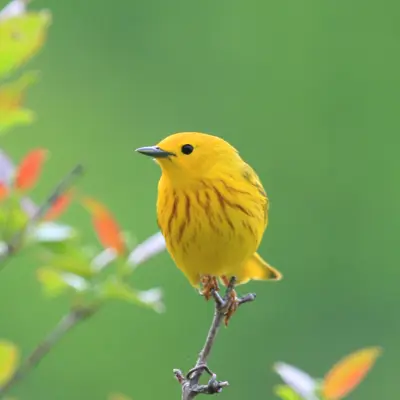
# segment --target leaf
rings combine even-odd
[[[137,291],[137,295],[141,303],[149,307],[158,313],[163,313],[165,310],[165,306],[163,302],[162,301],[162,290],[159,288],[154,288],[144,291]]]
[[[17,347],[12,343],[7,341],[1,340],[0,343],[0,386],[4,385],[11,377],[14,373],[18,365],[19,359],[19,351]]]
[[[279,385],[274,388],[274,390],[275,394],[283,400],[302,400],[301,398],[293,389],[286,385]]]
[[[84,278],[74,274],[70,273],[65,273],[56,270],[50,267],[42,267],[37,270],[37,277],[42,286],[44,293],[50,297],[55,297],[65,292],[69,288],[70,288],[76,291],[83,291],[89,289],[89,284]]]
[[[83,252],[81,252],[79,248],[72,249],[72,247],[68,248],[68,253],[62,254],[58,256],[53,257],[50,262],[53,267],[59,270],[72,273],[82,277],[88,278],[94,276],[94,271],[92,270],[90,260],[88,260]]]
[[[26,214],[22,208],[20,202],[16,198],[11,196],[5,199],[0,210],[0,225],[1,229],[0,231],[1,237],[4,241],[8,242],[16,233],[25,228],[28,218]]]
[[[15,187],[20,190],[27,190],[32,188],[36,183],[40,175],[43,163],[47,154],[47,150],[43,149],[36,149],[29,152],[22,161],[18,167],[16,172],[15,183]]]
[[[15,168],[14,166],[14,162],[12,161],[10,157],[5,151],[0,149],[0,181],[4,184],[9,185],[13,177]]]
[[[45,41],[48,28],[51,22],[51,14],[44,10],[39,12],[30,12],[17,16],[0,20],[0,77],[4,76],[31,58],[41,49]]]
[[[8,187],[3,183],[0,183],[0,201],[4,199],[8,196],[9,191]]]
[[[84,198],[83,203],[92,215],[92,221],[99,240],[105,248],[112,248],[120,255],[125,252],[125,246],[120,229],[112,215],[102,203],[90,198]]]
[[[40,268],[36,271],[37,277],[42,286],[44,293],[50,297],[55,297],[63,293],[68,287],[68,285],[63,278],[60,272],[50,268],[44,267]]]
[[[75,230],[73,232],[73,236],[68,238],[64,236],[65,240],[62,240],[63,230],[64,226],[61,226],[60,237],[61,241],[53,240],[48,240],[45,236],[43,241],[37,241],[48,253],[50,257],[58,255],[62,255],[68,253],[71,247],[75,248],[78,246],[77,239],[77,234]],[[74,228],[67,226],[65,226],[66,231],[65,234],[68,234],[68,231]]]
[[[2,9],[0,11],[0,20],[4,20],[21,15],[23,15],[26,11],[26,6],[27,0],[12,0]]]
[[[31,234],[34,240],[43,243],[57,243],[66,241],[75,238],[76,234],[73,228],[69,226],[55,223],[53,222],[42,222],[34,227]]]
[[[111,278],[102,284],[101,291],[103,297],[107,299],[113,299],[122,300],[138,304],[142,304],[138,297],[136,292],[130,287],[128,285],[113,278]]]
[[[114,249],[108,248],[109,249],[105,249],[94,257],[91,263],[92,269],[97,273],[101,271],[107,266],[115,260],[117,255]]]
[[[381,354],[381,349],[377,347],[368,348],[362,349],[351,354],[340,361],[326,374],[322,389],[322,393],[327,400],[338,400],[343,398],[346,396],[359,385],[376,361],[377,357]]]
[[[139,265],[143,263],[149,259],[162,252],[166,249],[165,239],[160,231],[155,234],[151,236],[141,243],[135,247],[135,248],[130,254],[127,262],[130,267],[134,268]]]
[[[298,368],[288,364],[281,362],[279,362],[274,365],[274,369],[285,383],[290,387],[303,398],[307,400],[318,400],[315,394],[318,386],[317,382],[308,374]]]
[[[49,265],[54,269],[63,272],[67,272],[81,277],[88,278],[94,276],[96,272],[92,265],[91,259],[76,241],[71,239],[67,241],[55,243],[49,242],[45,243],[41,243],[48,251],[46,262]]]
[[[106,299],[116,299],[125,301],[148,307],[159,313],[163,312],[165,308],[162,302],[162,293],[160,289],[156,288],[145,291],[137,291],[132,288],[126,284],[113,278],[111,278],[102,284],[101,291],[102,297]]]
[[[35,72],[27,72],[17,80],[0,86],[0,135],[13,126],[30,124],[34,119],[34,114],[31,110],[23,108],[22,105],[25,95],[26,89],[36,81],[38,74]]]
[[[78,292],[82,292],[87,290],[91,287],[90,286],[88,281],[82,277],[72,273],[62,273],[61,275],[64,280],[68,285],[71,288]]]
[[[66,210],[71,201],[72,197],[72,191],[70,191],[61,195],[60,195],[47,212],[44,217],[44,220],[48,221],[56,219]]]

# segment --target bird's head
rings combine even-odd
[[[162,172],[168,176],[172,181],[178,183],[210,178],[216,177],[219,173],[230,172],[237,164],[241,160],[236,149],[224,140],[218,137],[204,133],[190,132],[183,132],[170,135],[164,139],[155,146],[137,148],[136,152],[152,157],[161,166]]]

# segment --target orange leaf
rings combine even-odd
[[[21,190],[25,190],[29,189],[33,187],[37,181],[41,172],[42,165],[48,152],[44,149],[35,149],[28,153],[22,161],[18,167],[16,174],[15,183],[15,187]]]
[[[0,183],[0,201],[7,197],[9,191],[7,186],[3,183]]]
[[[339,400],[343,398],[359,385],[368,372],[374,364],[381,351],[380,347],[373,347],[371,348],[366,348],[353,353],[338,362],[325,376],[322,391],[324,397],[328,400]]]
[[[92,214],[92,219],[95,230],[100,241],[105,248],[112,248],[119,254],[123,254],[125,247],[119,227],[112,215],[104,205],[100,203],[93,199],[85,198],[83,201],[83,203],[86,207]]]
[[[59,196],[56,201],[55,201],[47,212],[44,217],[44,220],[48,221],[53,220],[59,217],[67,208],[71,201],[72,197],[72,191],[70,191]]]

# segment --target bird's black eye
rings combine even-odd
[[[182,153],[186,155],[188,155],[192,153],[194,149],[192,145],[188,144],[186,144],[181,147],[181,149]]]

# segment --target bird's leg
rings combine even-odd
[[[217,279],[215,276],[207,275],[205,275],[201,277],[201,281],[203,289],[202,288],[201,294],[206,298],[204,299],[209,300],[212,296],[212,292],[214,291],[218,292],[219,291],[219,287]]]
[[[239,305],[239,301],[240,301],[237,296],[236,292],[233,288],[229,293],[227,299],[224,300],[227,302],[227,311],[226,311],[224,320],[225,326],[229,326],[228,325],[230,319],[237,309]],[[230,280],[225,276],[221,276],[221,279],[223,283],[227,288],[230,284]]]

